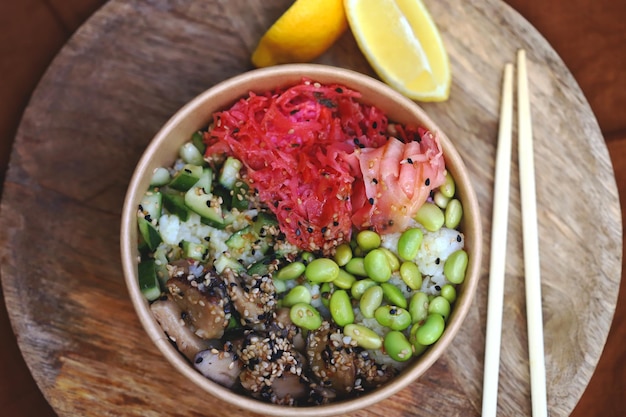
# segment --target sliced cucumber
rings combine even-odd
[[[236,181],[239,179],[239,172],[243,165],[241,161],[231,156],[229,156],[224,163],[221,170],[218,180],[220,184],[228,190],[232,190]]]
[[[220,274],[227,268],[229,268],[233,271],[237,273],[241,272],[245,272],[245,267],[237,261],[225,255],[221,255],[214,263],[214,267],[217,273]]]
[[[278,227],[278,222],[276,218],[272,215],[268,213],[261,211],[256,217],[253,224],[254,229],[258,236],[263,237],[267,236],[268,234],[267,228],[274,227]]]
[[[232,208],[235,208],[240,211],[247,210],[249,207],[249,199],[248,195],[249,191],[249,185],[240,179],[235,182],[232,192],[231,200],[231,204]]]
[[[187,191],[196,184],[202,175],[203,171],[202,166],[190,164],[186,164],[181,170],[176,173],[174,177],[169,184],[169,186],[177,190],[182,191]]]
[[[201,154],[204,154],[206,150],[206,146],[204,143],[203,136],[202,132],[198,131],[193,134],[192,135],[191,139],[191,143],[196,147]]]
[[[144,216],[150,222],[153,220],[158,220],[161,215],[162,207],[162,193],[158,191],[148,190],[144,195],[140,203],[139,210],[143,212]]]
[[[253,230],[252,226],[247,226],[233,233],[225,242],[228,247],[232,249],[242,249],[247,247],[251,248],[252,244],[258,239],[258,235]]]
[[[184,194],[172,191],[162,193],[163,207],[170,213],[177,216],[182,222],[187,221],[189,216],[189,210],[185,204]]]
[[[200,243],[196,243],[183,240],[182,242],[183,256],[186,258],[190,258],[195,260],[202,261],[206,258],[209,249],[208,246]]]
[[[157,167],[153,172],[150,183],[151,186],[163,186],[169,183],[171,178],[169,171],[163,167]]]
[[[137,218],[138,223],[138,227],[143,238],[146,244],[150,250],[154,251],[162,241],[162,239],[158,231],[154,225],[146,219],[142,217]]]
[[[198,214],[204,219],[215,225],[214,227],[221,227],[225,224],[221,206],[218,198],[211,193],[212,173],[211,168],[205,168],[201,176],[195,185],[188,190],[185,194],[184,201],[187,207]]]
[[[151,259],[140,262],[138,266],[138,280],[140,289],[145,298],[149,301],[153,301],[160,297],[161,293],[161,290],[157,276],[156,269],[156,265],[154,260]]]
[[[182,160],[187,163],[202,166],[204,163],[204,159],[202,154],[195,145],[191,142],[187,142],[182,145],[179,150],[179,154]]]

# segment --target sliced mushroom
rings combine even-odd
[[[198,352],[194,359],[194,367],[206,377],[221,385],[232,389],[239,381],[239,376],[241,372],[241,364],[236,355],[227,351],[222,351],[215,349],[209,349]]]
[[[258,330],[263,330],[266,321],[270,318],[276,306],[276,291],[271,277],[267,276],[252,276],[242,272],[238,274],[228,268],[223,271],[223,277],[226,283],[227,290],[234,307],[240,315],[243,325],[251,326]]]
[[[184,276],[169,278],[166,284],[166,286],[173,299],[181,308],[185,314],[184,318],[194,329],[196,335],[204,339],[217,339],[222,337],[230,319],[230,314],[226,313],[225,308],[228,302],[223,291],[217,290],[215,287],[199,286],[196,281],[190,281]]]
[[[152,303],[150,307],[154,316],[164,331],[175,344],[180,352],[191,361],[198,352],[208,348],[210,342],[198,337],[182,318],[184,312],[169,294],[167,296]]]
[[[273,380],[271,387],[273,397],[272,402],[276,404],[289,405],[293,405],[304,399],[308,395],[309,387],[308,383],[301,376],[288,372],[284,372],[280,377]]]
[[[320,328],[309,333],[307,339],[307,347],[306,351],[311,370],[314,376],[322,386],[333,389],[339,396],[343,396],[353,391],[355,386],[356,376],[355,356],[354,346],[345,343],[343,334],[340,329],[325,321]]]
[[[306,343],[302,330],[293,323],[290,317],[290,308],[281,308],[276,311],[274,319],[271,324],[270,330],[280,334],[292,342],[293,348],[300,352],[304,352]]]

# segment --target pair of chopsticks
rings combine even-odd
[[[526,295],[527,325],[529,354],[532,416],[536,417],[547,416],[547,408],[541,291],[536,199],[532,131],[526,64],[526,55],[524,50],[519,50],[517,54],[518,141],[521,204]],[[482,417],[496,416],[502,325],[506,246],[509,200],[512,130],[513,118],[513,64],[507,63],[504,72],[495,175],[489,286],[482,411]]]

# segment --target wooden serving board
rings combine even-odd
[[[202,392],[165,362],[143,332],[126,293],[119,256],[120,213],[127,183],[143,149],[161,126],[180,106],[215,83],[250,69],[249,57],[261,35],[292,1],[286,0],[121,1],[111,0],[80,29],[54,61],[35,92],[17,134],[0,209],[0,269],[5,300],[20,347],[34,377],[50,404],[60,416],[195,416],[246,415],[244,411]],[[425,0],[443,36],[451,61],[454,80],[449,101],[422,105],[455,143],[472,174],[482,210],[485,254],[481,284],[467,322],[447,353],[415,384],[382,403],[353,414],[358,416],[409,415],[480,416],[494,167],[502,70],[520,48],[527,49],[534,127],[543,300],[543,310],[549,410],[552,417],[569,415],[588,383],[606,340],[615,306],[621,271],[622,229],[618,195],[609,156],[595,118],[577,84],[556,53],[528,22],[499,0],[468,1]],[[505,290],[499,401],[499,415],[531,415],[517,165],[514,151]],[[349,32],[318,61],[374,75]]]

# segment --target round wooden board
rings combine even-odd
[[[175,371],[145,336],[126,293],[119,257],[119,221],[126,185],[145,146],[169,116],[190,99],[216,83],[252,68],[248,58],[261,35],[291,2],[287,0],[124,1],[111,0],[80,29],[54,61],[35,92],[26,111],[15,142],[0,211],[0,270],[6,303],[21,350],[40,388],[59,416],[82,415],[193,416],[246,415],[244,411],[204,394]],[[473,176],[482,211],[485,249],[490,247],[493,178],[502,70],[520,48],[527,49],[534,129],[549,413],[553,417],[569,415],[588,383],[606,340],[615,306],[621,271],[622,229],[618,195],[609,156],[595,118],[577,84],[556,53],[528,22],[499,0],[468,2],[426,0],[450,55],[454,79],[449,101],[422,105],[455,143]],[[449,350],[421,379],[389,400],[353,415],[480,415],[488,280],[489,253],[486,249],[480,288],[465,326]],[[517,165],[514,151],[505,290],[499,401],[500,415],[530,415],[530,394]],[[349,32],[318,61],[374,75]]]

